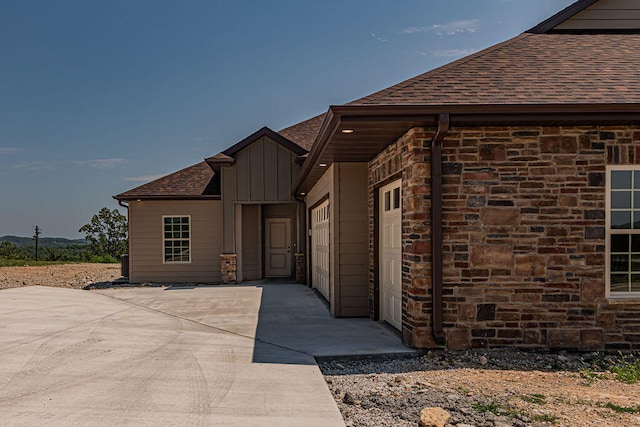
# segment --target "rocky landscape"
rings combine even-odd
[[[609,355],[598,353],[579,354],[563,353],[531,353],[502,349],[459,352],[437,350],[419,358],[400,360],[336,362],[322,363],[321,369],[349,427],[371,426],[388,427],[418,426],[421,411],[425,408],[442,408],[450,417],[441,425],[463,427],[550,426],[640,426],[640,383],[629,384],[623,381],[633,382],[640,373],[638,362],[633,356]],[[623,366],[620,376],[610,371],[613,366]]]

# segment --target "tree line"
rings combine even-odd
[[[111,210],[105,207],[94,215],[89,223],[81,227],[79,231],[85,234],[88,245],[72,244],[65,247],[46,247],[38,249],[38,260],[42,261],[63,262],[118,262],[121,255],[128,251],[128,228],[126,216],[119,213],[117,209]],[[0,246],[0,258],[12,260],[23,260],[30,261],[36,259],[35,246],[19,246],[7,241],[1,241]]]

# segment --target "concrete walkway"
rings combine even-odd
[[[93,292],[40,287],[0,290],[0,414],[0,425],[115,425],[344,426],[343,421],[312,355],[334,355],[408,352],[396,337],[378,324],[362,319],[333,319],[313,292],[300,285],[266,285],[262,286],[107,289]]]

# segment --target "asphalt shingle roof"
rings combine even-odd
[[[115,196],[115,199],[124,200],[165,197],[169,198],[173,197],[178,198],[195,198],[205,196],[212,196],[219,195],[219,188],[216,188],[214,181],[215,174],[209,165],[204,161],[155,180]]]
[[[313,144],[323,122],[326,114],[322,114],[278,131],[279,134],[295,143],[309,152]]]
[[[537,34],[525,33],[512,39],[352,102],[347,105],[430,105],[557,104],[640,103],[640,73],[637,69],[640,62],[640,34]]]
[[[524,33],[514,38],[347,104],[351,106],[384,105],[508,105],[547,104],[640,104],[640,34],[544,34]],[[121,194],[115,197],[122,200],[148,197],[190,197],[219,195],[219,185],[215,184],[214,172],[204,161]],[[277,133],[310,152],[326,115],[322,114],[284,129]],[[212,158],[230,159],[222,153]]]

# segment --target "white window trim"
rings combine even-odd
[[[191,240],[192,232],[192,224],[191,215],[177,215],[162,215],[162,242],[161,253],[163,264],[167,264],[171,265],[178,264],[192,264],[192,244]],[[187,217],[189,222],[189,239],[188,237],[189,245],[189,261],[166,261],[165,256],[165,240],[166,242],[164,224],[165,226],[165,218],[175,218],[177,217],[182,218]],[[184,238],[179,240],[185,240]]]
[[[611,171],[640,171],[640,165],[611,165],[606,167],[606,172],[605,223],[605,298],[612,300],[636,300],[640,299],[640,292],[631,292],[611,294],[611,240],[610,236],[613,234],[619,234],[628,233],[635,230],[616,230],[617,232],[612,232],[611,227]],[[639,229],[637,234],[640,234]]]

